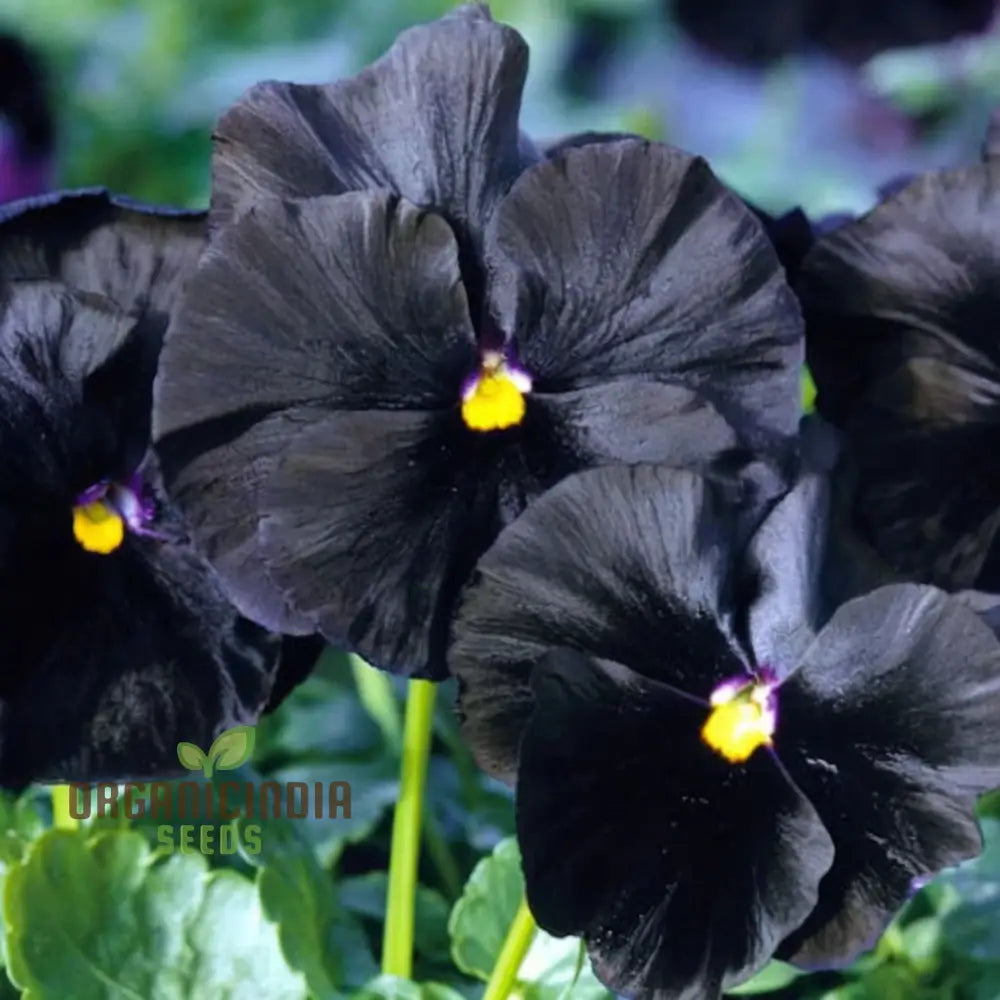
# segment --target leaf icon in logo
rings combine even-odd
[[[195,744],[188,742],[180,742],[177,747],[177,752],[178,758],[183,767],[189,770],[196,771],[202,769],[207,760],[206,756],[202,750]]]
[[[248,726],[238,726],[223,732],[215,739],[209,751],[205,777],[210,777],[212,768],[223,770],[235,769],[250,759],[253,751],[255,736],[255,728]]]

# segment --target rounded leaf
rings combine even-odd
[[[254,884],[230,869],[211,871],[201,854],[176,852],[165,858],[158,857],[140,832],[121,830],[89,838],[83,830],[46,832],[34,842],[24,862],[9,869],[4,888],[5,951],[11,980],[33,1000],[104,1000],[109,997],[167,1000],[258,1000],[305,1000],[309,992],[300,974],[289,967],[281,952],[275,927],[264,917]]]

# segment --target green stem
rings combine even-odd
[[[416,884],[420,842],[423,795],[432,735],[437,686],[429,681],[411,680],[409,684],[404,724],[399,798],[394,813],[389,869],[386,920],[383,940],[382,973],[408,979],[412,976]]]
[[[73,817],[70,810],[70,797],[72,791],[69,785],[54,785],[51,790],[51,799],[53,815],[53,825],[55,829],[72,830],[79,828],[79,820]]]
[[[517,980],[517,974],[533,940],[537,927],[526,901],[523,897],[520,905],[510,926],[502,948],[485,989],[483,1000],[506,1000]]]

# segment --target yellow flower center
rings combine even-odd
[[[76,539],[84,549],[90,552],[108,555],[120,546],[125,536],[125,527],[122,517],[109,505],[103,501],[98,501],[73,507],[73,532]]]
[[[751,681],[742,688],[724,684],[713,693],[710,703],[712,707],[709,716],[701,730],[701,739],[712,749],[731,763],[742,763],[748,760],[759,747],[771,745],[776,726],[776,714],[771,703],[771,689],[769,685]]]
[[[501,355],[490,351],[484,356],[480,372],[464,391],[462,401],[462,418],[468,428],[477,431],[492,431],[506,429],[521,423],[526,413],[525,394],[531,389],[531,381],[525,373],[509,367]]]

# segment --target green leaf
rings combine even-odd
[[[45,825],[38,810],[29,795],[15,796],[5,792],[0,792],[0,871],[5,871],[8,865],[21,861],[29,844],[44,832]]]
[[[34,842],[24,862],[9,869],[4,892],[6,947],[12,981],[24,990],[24,1000],[193,1000],[305,1000],[307,993],[303,978],[289,968],[282,955],[274,927],[264,919],[253,884],[228,869],[209,872],[206,860],[198,854],[175,854],[158,859],[141,834],[125,831],[88,836],[84,831],[51,830]]]
[[[924,917],[905,926],[902,931],[902,946],[906,956],[912,967],[920,974],[929,973],[936,967],[939,961],[942,938],[941,921],[935,917]]]
[[[525,1000],[608,1000],[612,996],[593,974],[585,949],[581,952],[582,942],[576,938],[555,938],[543,932],[537,932],[519,971],[518,980]]]
[[[337,899],[336,888],[329,874],[320,867],[307,844],[290,820],[240,821],[241,826],[254,821],[260,828],[261,852],[252,858],[261,867],[256,880],[264,914],[277,924],[281,947],[289,965],[303,973],[315,1000],[335,1000],[343,990],[363,986],[378,972],[377,966],[361,926]]]
[[[398,763],[386,756],[373,761],[305,763],[280,769],[268,776],[270,780],[285,782],[301,781],[311,784],[318,781],[326,786],[331,782],[348,782],[351,790],[350,816],[317,819],[311,816],[298,821],[300,832],[312,846],[321,865],[327,867],[334,861],[345,843],[355,843],[365,838],[395,803],[399,793]]]
[[[867,975],[862,982],[865,996],[882,1000],[929,1000],[928,994],[923,990],[915,972],[906,965],[898,963],[884,963]]]
[[[726,995],[738,996],[762,994],[781,990],[801,976],[802,972],[793,966],[773,959],[752,978],[739,986],[730,988],[726,991]]]
[[[431,982],[420,984],[390,975],[381,975],[367,984],[361,991],[353,995],[351,1000],[465,1000],[461,993],[444,984]]]
[[[497,845],[491,854],[476,865],[467,882],[462,896],[453,907],[449,921],[453,960],[461,971],[485,981],[489,978],[523,894],[523,882],[518,845],[515,838],[506,838]]]
[[[233,770],[250,760],[253,752],[254,742],[254,728],[249,726],[238,726],[222,732],[214,741],[207,756],[217,770]]]
[[[188,742],[180,742],[177,747],[178,758],[182,766],[189,770],[198,771],[202,769],[207,758],[203,751],[195,744]]]
[[[274,713],[261,718],[256,731],[256,761],[262,766],[280,766],[305,759],[375,756],[383,753],[383,738],[359,697],[351,673],[351,664],[346,654],[338,656],[328,650],[308,679],[294,689]]]
[[[460,970],[483,981],[487,981],[496,962],[524,892],[519,850],[515,838],[507,838],[499,843],[491,854],[479,862],[471,874],[461,897],[453,908],[449,921],[453,960]],[[580,969],[579,939],[570,937],[558,939],[538,930],[519,972],[518,981],[525,1000],[562,1000],[572,985],[572,1000],[605,1000],[612,995],[597,981],[587,958]]]
[[[995,961],[1000,952],[1000,851],[1000,820],[984,816],[980,821],[984,839],[984,850],[981,856],[939,876],[938,881],[953,887],[958,893],[958,904],[943,914],[941,927],[943,936],[951,950],[962,957],[985,962]]]
[[[814,381],[808,368],[803,366],[801,378],[801,397],[802,409],[805,414],[811,414],[815,409],[815,402],[817,394],[817,390]]]

